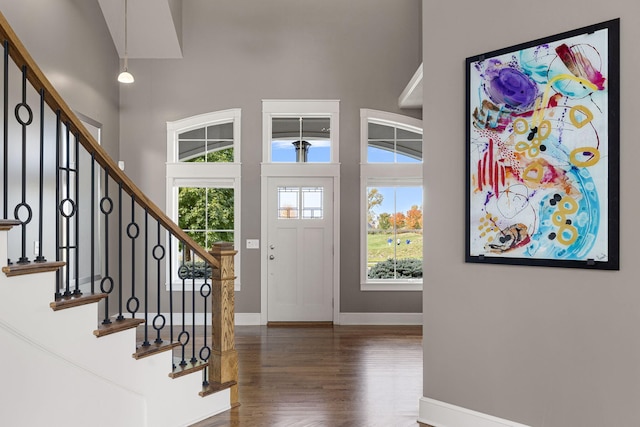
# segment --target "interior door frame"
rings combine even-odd
[[[269,227],[268,220],[268,201],[269,179],[274,178],[331,178],[333,183],[333,302],[333,324],[339,324],[340,302],[340,195],[340,164],[314,164],[308,163],[296,164],[280,163],[262,164],[261,170],[261,243],[260,255],[261,263],[261,324],[266,325],[268,321],[268,244],[269,238],[268,231]]]

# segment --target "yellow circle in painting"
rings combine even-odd
[[[529,144],[523,141],[519,141],[521,142],[516,143],[515,148],[516,151],[521,152],[525,151],[529,149]]]
[[[594,147],[579,147],[571,151],[570,155],[570,159],[571,163],[578,167],[588,167],[597,164],[600,159],[600,153],[598,149]],[[578,160],[578,155],[585,155],[585,153],[592,155],[588,159],[584,161]]]
[[[564,225],[558,229],[558,234],[557,238],[558,242],[567,246],[575,242],[578,236],[578,231],[574,226],[570,225]],[[570,232],[570,237],[565,237],[565,232]]]
[[[535,139],[539,140],[541,141],[547,139],[551,132],[551,124],[549,120],[543,120],[538,127],[538,133]]]
[[[578,205],[577,201],[573,198],[569,196],[566,196],[561,199],[560,204],[561,208],[560,210],[564,213],[570,214],[575,213],[578,209]]]
[[[513,127],[516,134],[523,134],[527,133],[529,129],[529,125],[527,121],[525,119],[521,118],[517,118],[513,123]]]
[[[592,121],[594,117],[592,112],[585,106],[581,105],[577,105],[572,107],[569,113],[569,117],[572,124],[577,128],[581,128]],[[580,117],[583,119],[578,121],[577,112],[582,114],[586,117]]]
[[[536,161],[528,166],[524,169],[523,178],[528,181],[539,183],[541,182],[544,174],[542,165]]]

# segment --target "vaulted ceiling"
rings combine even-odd
[[[159,59],[182,58],[182,0],[127,0],[127,43],[128,57],[134,59]],[[125,0],[98,0],[116,48],[121,59],[125,57]],[[422,64],[418,69],[400,96],[398,101],[400,108],[422,108]]]
[[[128,0],[127,10],[128,48],[128,58],[158,59],[165,58],[182,58],[182,0]],[[124,58],[125,0],[98,0],[116,48],[120,57]]]

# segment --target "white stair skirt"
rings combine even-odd
[[[55,284],[55,272],[9,277],[0,272],[0,340],[6,344],[0,352],[0,362],[8,372],[3,382],[6,386],[0,388],[0,405],[5,425],[64,425],[70,427],[102,426],[137,427],[169,427],[186,426],[229,409],[230,405],[229,389],[203,398],[197,394],[202,388],[202,373],[198,372],[175,379],[168,378],[172,364],[171,352],[160,353],[140,360],[132,358],[136,343],[135,328],[100,338],[92,335],[99,322],[97,303],[54,312],[48,305],[53,299]],[[0,230],[0,260],[7,261],[7,232]]]

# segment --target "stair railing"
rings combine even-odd
[[[238,404],[237,359],[234,340],[234,249],[230,243],[216,243],[210,252],[200,246],[145,195],[115,163],[61,97],[36,64],[0,12],[0,40],[3,46],[2,99],[2,149],[1,153],[3,198],[0,222],[15,227],[9,234],[9,260],[3,270],[8,276],[41,271],[57,271],[56,284],[51,307],[56,310],[101,300],[101,324],[94,333],[97,337],[138,326],[139,343],[134,357],[145,357],[160,351],[173,351],[174,361],[170,376],[175,377],[202,370],[203,380],[202,396],[231,387],[231,405]],[[30,258],[32,241],[34,259]]]

